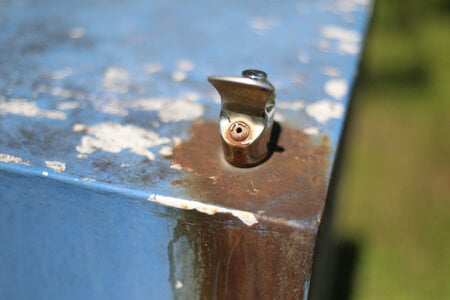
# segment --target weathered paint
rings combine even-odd
[[[321,223],[327,188],[355,75],[370,6],[367,0],[273,1],[260,6],[246,1],[208,1],[200,5],[195,1],[115,1],[73,2],[49,0],[40,3],[26,0],[4,2],[0,14],[0,213],[0,298],[10,299],[49,298],[67,299],[130,298],[200,298],[238,296],[240,279],[247,284],[241,296],[286,296],[287,290],[306,299],[317,231]],[[217,74],[238,74],[246,68],[258,68],[268,73],[276,88],[277,102],[278,142],[271,144],[273,153],[265,163],[253,169],[237,171],[221,160],[216,121],[220,110],[220,99],[206,81],[207,76]],[[267,267],[257,264],[250,247],[259,261],[267,260]]]
[[[239,219],[240,221],[248,226],[251,226],[259,222],[258,221],[255,214],[245,211],[221,207],[216,205],[206,204],[202,202],[182,199],[173,197],[168,197],[157,195],[151,195],[147,200],[154,202],[167,206],[173,207],[185,210],[195,210],[208,215],[214,215],[219,213],[230,214]]]
[[[253,213],[257,216],[258,222],[247,228],[226,215],[218,216],[213,221],[194,213],[187,213],[182,220],[178,221],[176,240],[184,236],[195,255],[195,262],[189,269],[188,274],[178,274],[177,278],[195,277],[202,299],[255,299],[263,297],[281,299],[303,295],[307,274],[311,272],[313,251],[327,192],[327,174],[329,153],[328,138],[324,136],[312,139],[302,132],[286,127],[275,126],[270,148],[272,152],[271,157],[263,164],[254,168],[244,169],[233,167],[227,164],[222,157],[218,133],[211,129],[215,123],[200,122],[194,123],[190,139],[175,147],[172,159],[189,172],[185,179],[173,181],[173,185],[182,186],[194,198],[217,205]],[[189,210],[193,208],[187,203],[174,200],[178,207]]]

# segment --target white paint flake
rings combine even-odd
[[[173,154],[173,148],[169,146],[162,146],[159,151],[158,153],[163,156],[166,157],[172,156]]]
[[[202,115],[204,110],[202,105],[194,102],[184,101],[176,101],[172,102],[168,102],[164,105],[162,110],[159,111],[158,115],[162,122],[176,122],[188,120],[194,120],[198,118]]]
[[[162,122],[170,122],[189,121],[194,120],[203,115],[204,109],[202,105],[195,102],[199,96],[197,93],[185,93],[173,98],[169,97],[155,98],[148,98],[138,99],[130,103],[130,107],[150,111],[158,111],[158,116]]]
[[[333,25],[329,25],[322,28],[322,34],[325,38],[351,42],[358,42],[361,40],[361,36],[359,32],[355,30],[345,28]]]
[[[124,107],[123,103],[116,99],[109,99],[103,102],[96,102],[93,106],[99,111],[107,114],[114,115],[123,116],[127,116],[128,114],[128,110]]]
[[[347,94],[348,90],[348,85],[344,78],[338,78],[336,79],[332,79],[327,82],[326,83],[324,87],[325,92],[330,96],[336,99],[341,100]]]
[[[163,69],[163,65],[161,63],[155,62],[153,63],[151,63],[145,66],[145,71],[148,73],[156,73],[162,70]]]
[[[104,72],[103,77],[102,83],[105,90],[112,92],[120,93],[124,93],[128,92],[129,86],[131,82],[130,76],[126,70],[122,68],[114,67],[110,67]]]
[[[177,70],[173,72],[171,76],[172,81],[176,82],[180,82],[184,81],[187,77],[187,73],[184,71]]]
[[[355,54],[359,53],[360,49],[361,35],[358,31],[337,26],[333,25],[329,25],[322,28],[321,33],[324,38],[333,40],[337,41],[336,49],[338,53],[343,54]]]
[[[37,92],[43,93],[47,93],[53,96],[62,98],[66,99],[70,99],[85,100],[89,97],[83,92],[66,89],[65,89],[58,87],[54,87],[46,86],[42,85],[37,88]]]
[[[68,117],[65,113],[57,110],[48,110],[40,109],[35,102],[31,102],[26,99],[12,99],[7,102],[0,102],[0,114],[11,114],[24,116],[29,117],[39,117],[58,120],[64,120]]]
[[[73,125],[72,130],[75,132],[80,132],[86,130],[87,127],[86,126],[82,124],[77,123]]]
[[[328,76],[332,77],[336,77],[340,76],[340,72],[338,68],[329,66],[328,66],[321,68],[321,73]]]
[[[278,19],[273,17],[255,17],[250,20],[249,24],[252,29],[257,33],[259,34],[263,34],[267,31],[274,27],[278,25],[279,23]]]
[[[338,119],[343,117],[344,111],[344,107],[341,103],[337,103],[326,100],[322,100],[314,103],[307,106],[306,109],[307,114],[314,118],[320,123],[325,123],[331,119]]]
[[[313,126],[311,127],[310,127],[303,129],[303,132],[309,135],[317,135],[319,132],[319,128]]]
[[[181,289],[183,287],[183,283],[181,281],[177,280],[175,284],[175,288],[177,289]]]
[[[56,161],[45,161],[45,163],[47,167],[52,169],[56,172],[60,173],[65,171],[66,167],[65,163],[60,162]]]
[[[75,124],[73,128],[74,132],[86,131],[87,135],[83,136],[80,144],[76,148],[77,151],[82,154],[89,154],[98,151],[104,151],[114,153],[118,153],[128,148],[133,153],[144,156],[150,160],[155,160],[155,155],[147,149],[160,145],[169,143],[170,139],[164,137],[160,137],[157,133],[134,125],[122,125],[118,123],[110,122],[106,122],[92,126],[88,126],[80,124]]]
[[[60,70],[59,70],[52,72],[51,77],[55,80],[60,80],[65,78],[71,75],[73,71],[69,68],[64,69]]]
[[[351,54],[355,55],[359,53],[361,49],[359,44],[351,43],[340,43],[337,49],[339,53],[347,54]]]
[[[70,31],[69,36],[73,39],[79,39],[85,36],[85,29],[81,27],[75,27]]]
[[[80,105],[80,103],[76,101],[65,101],[67,102],[62,102],[57,104],[57,109],[60,110],[72,110],[78,108]]]
[[[159,195],[150,195],[148,199],[150,201],[162,204],[163,205],[182,209],[189,210],[195,210],[209,215],[213,215],[219,213],[224,213],[231,214],[239,219],[248,226],[251,226],[259,222],[256,217],[253,213],[244,211],[233,209],[226,208],[214,205],[202,203],[202,202],[188,200],[172,197],[163,196]]]
[[[182,170],[182,166],[180,164],[176,164],[174,163],[172,164],[171,164],[170,168],[173,169],[178,170]]]
[[[195,65],[193,62],[187,59],[181,59],[176,62],[176,67],[179,71],[188,72],[194,69]]]
[[[298,100],[294,101],[284,102],[279,102],[277,103],[277,107],[278,109],[297,110],[303,109],[305,105],[304,101]]]
[[[96,180],[96,179],[88,177],[83,177],[82,180],[88,182],[95,182]]]
[[[356,11],[360,9],[364,6],[368,6],[370,4],[370,0],[338,0],[333,3],[336,5],[332,9],[339,12],[344,13],[351,13]]]
[[[22,165],[31,166],[31,163],[28,161],[23,161],[23,159],[19,157],[14,156],[4,153],[0,153],[0,162],[10,163],[14,163]]]
[[[310,61],[310,55],[308,53],[304,52],[300,52],[297,57],[299,61],[303,64],[308,64]]]

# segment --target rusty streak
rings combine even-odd
[[[302,299],[304,292],[304,287],[311,270],[315,244],[327,193],[327,177],[328,159],[330,151],[326,136],[314,142],[305,134],[300,131],[286,128],[278,132],[277,146],[272,142],[272,148],[284,149],[284,151],[275,151],[267,161],[255,168],[243,169],[231,166],[223,160],[221,149],[221,141],[214,122],[198,122],[193,125],[191,138],[174,149],[173,161],[190,171],[187,177],[172,184],[182,185],[194,199],[226,207],[252,212],[258,215],[259,223],[249,227],[243,224],[230,215],[220,214],[209,216],[193,211],[186,211],[183,217],[178,220],[169,254],[172,266],[187,264],[187,260],[180,257],[179,253],[191,253],[193,257],[192,265],[176,271],[173,266],[171,281],[176,277],[187,282],[195,278],[192,289],[200,299]],[[183,289],[173,290],[177,297],[184,298]]]

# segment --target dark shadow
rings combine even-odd
[[[275,152],[283,152],[285,149],[277,144],[282,130],[280,125],[279,123],[274,121],[269,142],[267,145],[268,149],[268,154],[266,160],[270,158],[273,154]]]
[[[351,299],[354,281],[355,272],[359,257],[359,249],[356,243],[352,241],[342,240],[337,242],[336,248],[335,267],[334,274],[331,286],[331,291],[332,299],[339,300],[349,300]]]

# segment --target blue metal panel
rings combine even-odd
[[[225,201],[217,190],[207,194],[194,190],[186,178],[200,173],[172,157],[181,141],[188,141],[197,121],[216,121],[221,105],[214,90],[206,81],[208,75],[238,75],[243,69],[256,68],[266,71],[277,92],[277,109],[275,118],[284,133],[295,130],[315,148],[327,140],[325,183],[326,189],[340,137],[370,9],[370,1],[353,0],[291,1],[262,3],[251,1],[209,1],[201,4],[195,1],[83,1],[71,2],[46,0],[42,2],[26,1],[4,2],[0,14],[0,202],[0,298],[16,299],[43,298],[67,299],[92,298],[170,298],[176,295],[186,298],[201,297],[199,283],[191,277],[198,250],[187,238],[178,237],[176,221],[193,217],[184,209],[193,209],[213,223],[230,214],[232,226],[260,226],[266,220],[285,222],[286,226],[317,233],[324,203],[320,202],[313,214],[290,213],[277,202],[291,195],[275,193],[272,201],[254,202],[251,189],[238,202]],[[308,206],[301,201],[311,191],[297,190],[300,208]],[[241,176],[253,176],[250,171]],[[218,178],[211,174],[212,182]]]

